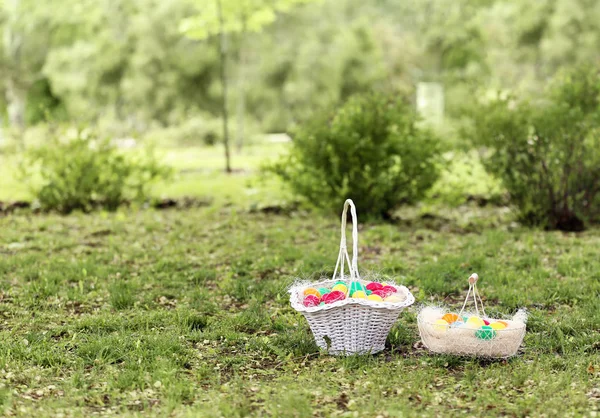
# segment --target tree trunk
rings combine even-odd
[[[8,13],[8,17],[4,28],[3,39],[5,58],[10,68],[5,76],[5,96],[7,103],[7,110],[9,126],[21,130],[25,127],[25,110],[27,91],[23,84],[18,82],[21,59],[21,51],[23,40],[22,36],[19,32],[15,30],[16,24],[15,22],[20,12],[20,0],[11,0],[6,2],[5,6]]]
[[[6,81],[6,92],[7,110],[9,126],[13,128],[23,129],[25,125],[26,92],[22,89],[19,88],[13,79],[9,77]]]
[[[246,93],[245,89],[246,67],[246,44],[245,39],[247,35],[246,30],[246,20],[244,17],[243,22],[243,27],[240,39],[238,71],[238,91],[237,114],[236,146],[237,152],[240,153],[243,147],[245,131],[245,117],[246,99],[245,95]]]
[[[229,142],[228,117],[227,101],[228,87],[226,72],[227,55],[226,46],[226,38],[224,30],[224,23],[221,0],[216,0],[219,20],[219,46],[220,68],[220,76],[222,87],[222,109],[223,131],[223,138],[225,150],[226,168],[226,173],[231,173]]]

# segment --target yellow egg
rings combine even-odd
[[[363,291],[355,291],[352,295],[351,297],[354,298],[366,299],[367,297],[366,293]]]
[[[378,295],[374,294],[371,294],[367,296],[368,301],[369,300],[376,301],[380,302],[384,300]]]
[[[501,330],[506,328],[506,326],[504,323],[500,322],[495,322],[490,324],[490,326],[495,330]]]
[[[319,291],[317,289],[313,288],[308,288],[304,290],[304,296],[313,295],[319,297],[321,297],[321,295]]]
[[[448,322],[442,319],[437,319],[434,323],[433,328],[435,329],[434,330],[443,332],[447,331],[448,327]]]
[[[343,284],[335,284],[337,285],[333,286],[332,291],[339,291],[345,294],[347,294],[348,290],[347,286],[346,286]]]
[[[384,302],[394,303],[403,302],[404,300],[404,298],[397,294],[392,294],[384,299]]]
[[[484,325],[485,325],[484,321],[480,318],[476,316],[472,316],[471,318],[470,316],[466,322],[466,325],[470,328],[475,328],[477,329]]]

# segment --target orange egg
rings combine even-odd
[[[304,290],[304,296],[313,295],[318,297],[322,296],[321,295],[317,289],[313,288],[308,288]]]
[[[458,321],[459,317],[457,314],[453,313],[445,313],[447,314],[443,315],[442,319],[449,323],[453,323],[457,321]]]

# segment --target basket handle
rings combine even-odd
[[[481,311],[485,317],[486,315],[481,298],[477,289],[477,282],[479,278],[477,273],[473,273],[468,279],[469,285],[469,289],[466,297],[460,312],[458,315],[461,317],[472,291],[473,300],[475,305],[475,309],[478,316],[480,315],[479,310],[481,306]],[[479,301],[479,307],[478,305],[478,299]]]
[[[349,267],[351,280],[355,280],[360,278],[358,272],[357,262],[358,248],[358,224],[356,208],[351,198],[345,201],[341,219],[341,233],[340,250],[333,276],[335,280],[339,267],[341,278],[342,280],[344,277],[344,269],[345,261],[347,262]],[[347,250],[346,229],[348,207],[351,211],[352,223],[352,233],[353,253],[351,261]]]

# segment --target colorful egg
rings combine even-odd
[[[397,290],[395,287],[391,286],[387,285],[389,286],[383,286],[381,290],[383,290],[386,294],[388,296],[392,294],[397,292]]]
[[[475,329],[477,329],[485,325],[482,319],[478,317],[474,316],[471,317],[470,316],[466,322],[465,322],[467,327]]]
[[[462,321],[457,321],[451,324],[452,329],[453,328],[457,328],[465,325],[466,324]]]
[[[357,281],[353,281],[350,285],[349,290],[350,296],[353,297],[354,293],[358,291],[360,291],[364,293],[366,292],[366,290],[365,286],[361,283]]]
[[[396,294],[393,294],[384,298],[384,302],[395,303],[402,302],[406,299]]]
[[[382,290],[374,290],[376,291],[372,291],[372,294],[380,296],[383,299],[385,299],[387,296],[386,292]]]
[[[338,280],[335,284],[335,285],[340,284],[346,285],[346,282],[341,280]]]
[[[326,294],[331,292],[331,290],[327,288],[326,288],[322,287],[324,288],[319,288],[318,290],[321,296],[322,296]]]
[[[344,293],[340,291],[334,290],[329,293],[323,296],[323,300],[326,304],[330,304],[341,300],[344,300],[346,297],[345,293]]]
[[[306,296],[303,301],[303,305],[306,307],[311,307],[318,306],[321,301],[320,302],[320,298],[312,294],[310,294]]]
[[[495,322],[505,325],[505,327],[509,327],[509,323],[505,321],[499,320]]]
[[[381,283],[375,282],[370,282],[370,283],[366,285],[366,287],[367,289],[372,291],[379,290],[383,288],[383,286]]]
[[[490,321],[485,319],[483,319],[484,324],[486,325],[490,325]]]
[[[497,321],[499,322],[494,322],[490,324],[491,328],[492,328],[495,330],[501,330],[506,328],[506,326],[503,322]]]
[[[367,295],[367,299],[373,301],[382,302],[383,300],[380,295],[372,294],[371,295]]]
[[[449,327],[449,323],[443,319],[437,319],[434,323],[433,328],[435,329],[434,330],[443,332],[447,331],[448,327]]]
[[[485,325],[480,328],[480,329],[476,331],[475,336],[480,339],[488,341],[493,339],[496,335],[496,332],[491,326]]]
[[[343,284],[337,284],[333,286],[332,291],[339,291],[345,294],[349,293],[348,292],[348,288]]]
[[[366,293],[365,292],[361,290],[356,290],[358,291],[353,292],[351,297],[353,298],[366,299],[367,297]]]
[[[451,313],[446,313],[446,314],[442,316],[442,319],[449,323],[453,323],[457,321],[458,321],[459,317],[457,314]]]
[[[310,295],[314,295],[318,297],[322,296],[321,295],[317,289],[313,288],[309,288],[305,289],[304,292],[303,292],[305,296]]]
[[[368,296],[372,294],[373,292],[372,291],[367,289],[366,291],[366,295]]]
[[[319,305],[320,306],[326,305],[325,304],[325,302],[321,301]]]

